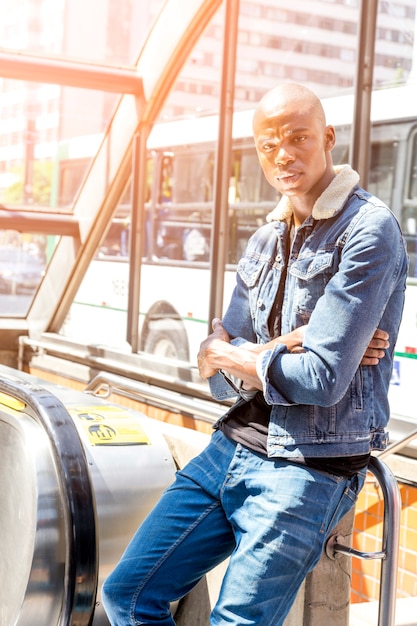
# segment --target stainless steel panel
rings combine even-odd
[[[57,624],[61,610],[64,589],[63,582],[65,558],[63,515],[57,476],[46,436],[41,427],[32,419],[22,414],[18,420],[2,413],[0,417],[0,453],[1,481],[0,500],[1,512],[0,523],[2,542],[2,552],[0,560],[0,626],[11,626],[15,624]]]
[[[91,622],[96,626],[109,624],[101,607],[100,591],[103,580],[113,568],[139,524],[173,478],[175,467],[167,445],[152,420],[137,412],[122,408],[90,395],[50,384],[23,373],[0,366],[0,535],[3,543],[0,564],[0,626],[82,626]],[[66,580],[77,569],[68,567],[68,559],[85,558],[85,552],[90,546],[83,545],[82,538],[85,528],[71,528],[78,523],[74,508],[80,504],[87,487],[92,488],[94,515],[79,521],[94,520],[98,554],[96,607],[90,611],[88,602],[83,606],[83,580]],[[36,395],[49,404],[38,413],[45,412],[46,418],[36,413],[36,403],[9,400],[15,397],[27,400]],[[71,457],[71,442],[76,441],[79,446],[79,458],[69,458],[70,477],[60,465],[68,462],[66,455]],[[64,434],[62,427],[63,406],[70,419]],[[58,419],[54,426],[54,397],[61,408],[57,411]],[[68,611],[65,603],[74,601],[74,605]],[[67,488],[78,489],[81,493],[70,493]]]

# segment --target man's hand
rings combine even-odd
[[[377,329],[374,334],[362,358],[361,365],[377,365],[381,359],[385,356],[385,351],[390,345],[388,341],[389,337],[388,333],[380,329]]]
[[[222,322],[218,317],[212,320],[212,326],[213,332],[201,343],[199,352],[197,356],[198,365],[200,376],[203,378],[208,378],[216,373],[219,368],[215,366],[214,361],[216,350],[216,345],[218,348],[220,342],[230,343],[230,338],[227,332],[223,327]]]

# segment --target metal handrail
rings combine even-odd
[[[379,457],[371,456],[369,470],[377,479],[382,491],[384,499],[383,531],[382,536],[382,550],[377,552],[362,552],[339,542],[339,536],[331,536],[326,545],[326,552],[330,558],[336,558],[337,554],[344,554],[348,556],[354,556],[360,559],[381,559],[381,567],[378,618],[378,626],[395,626],[396,587],[400,529],[401,497],[397,482],[392,472]]]
[[[228,407],[211,401],[207,401],[189,396],[147,383],[131,380],[118,375],[101,372],[92,379],[84,389],[85,392],[107,398],[113,393],[121,392],[123,394],[132,398],[146,402],[148,401],[155,405],[160,406],[173,412],[177,411],[191,415],[210,424],[214,424],[224,413]]]
[[[417,428],[410,433],[402,439],[387,446],[385,450],[379,453],[377,458],[381,459],[385,458],[390,455],[398,452],[403,449],[406,445],[416,438],[417,438]]]

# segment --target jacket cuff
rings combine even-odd
[[[257,374],[261,381],[265,400],[269,404],[273,405],[273,404],[289,406],[297,404],[298,403],[289,402],[287,398],[282,395],[276,385],[278,381],[271,382],[269,376],[269,368],[274,359],[279,355],[287,352],[287,347],[283,344],[277,343],[272,349],[266,350],[260,353],[257,358],[256,365]]]

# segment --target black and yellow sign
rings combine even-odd
[[[145,445],[151,444],[149,438],[145,431],[138,421],[127,411],[120,407],[111,405],[105,406],[96,405],[76,408],[68,408],[68,411],[72,417],[77,419],[87,434],[91,445]]]

